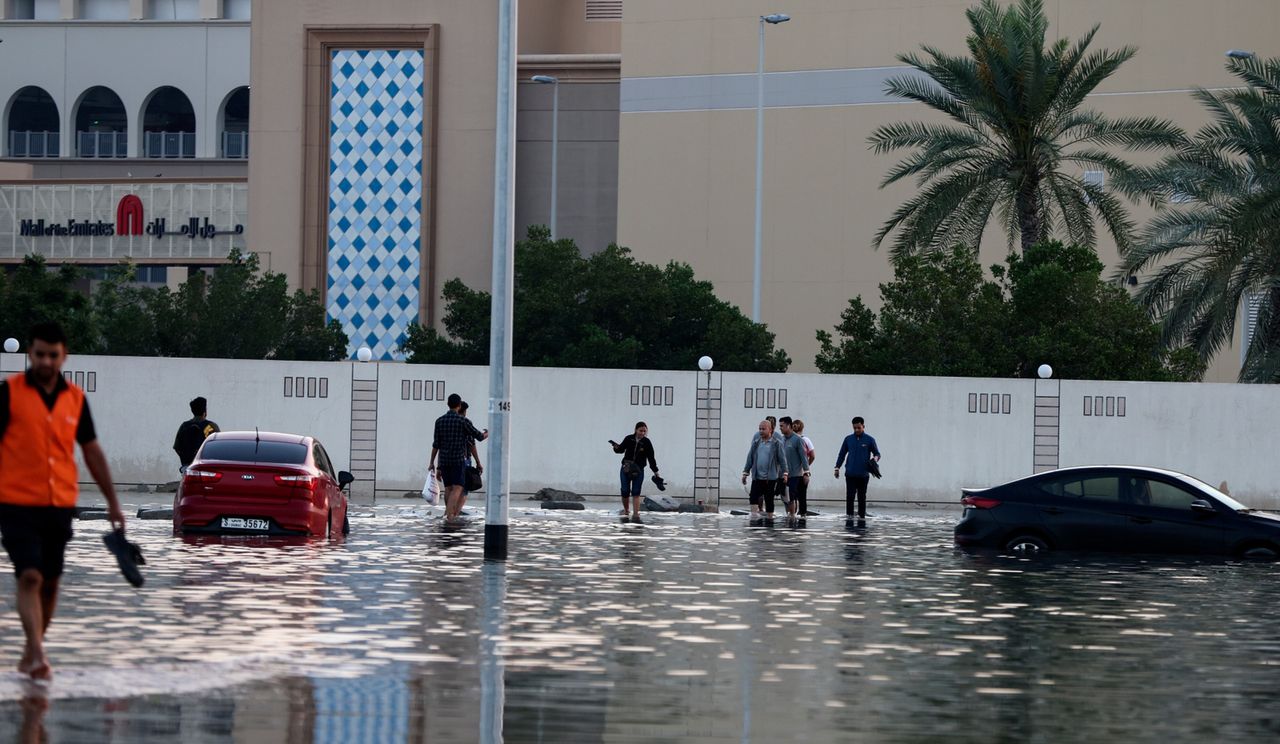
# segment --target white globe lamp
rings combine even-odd
[[[4,351],[10,353],[15,353],[19,351],[20,345],[19,341],[16,338],[10,337],[4,341]]]
[[[713,367],[713,361],[710,356],[704,355],[698,361],[698,365],[699,369],[705,372],[709,372]]]
[[[372,358],[372,350],[367,346],[362,346],[357,351],[357,359],[361,362],[369,362]]]
[[[1049,379],[1053,374],[1053,368],[1048,364],[1041,364],[1038,368],[1037,373],[1040,379]]]

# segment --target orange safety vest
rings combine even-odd
[[[78,496],[78,476],[75,458],[76,435],[84,400],[84,391],[70,383],[58,396],[52,411],[46,406],[39,390],[28,383],[25,374],[20,373],[9,378],[10,406],[8,427],[0,441],[0,503],[23,506],[75,507]]]

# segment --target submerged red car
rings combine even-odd
[[[272,432],[239,431],[214,433],[206,439],[186,471],[174,498],[173,521],[175,533],[254,534],[332,536],[349,533],[345,487],[355,479],[349,472],[335,470],[322,444],[314,437]]]

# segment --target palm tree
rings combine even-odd
[[[1174,153],[1140,175],[1152,190],[1157,189],[1171,205],[1151,221],[1134,247],[1125,254],[1124,270],[1130,274],[1155,269],[1137,292],[1137,299],[1161,320],[1165,345],[1187,344],[1204,360],[1210,359],[1233,337],[1238,310],[1247,302],[1256,303],[1256,327],[1239,378],[1243,382],[1280,382],[1280,59],[1261,60],[1250,58],[1229,60],[1225,67],[1242,81],[1245,87],[1219,92],[1197,90],[1194,95],[1207,109],[1213,121],[1182,143]]]
[[[887,93],[923,104],[949,117],[951,123],[898,123],[878,128],[869,139],[876,153],[913,149],[884,178],[881,187],[915,176],[922,190],[896,210],[874,238],[877,249],[894,230],[893,258],[963,243],[976,251],[993,211],[1007,231],[1011,248],[1017,236],[1022,250],[1063,230],[1068,241],[1093,247],[1096,241],[1093,216],[1096,212],[1121,249],[1129,244],[1133,225],[1122,202],[1100,184],[1083,179],[1082,170],[1101,170],[1129,196],[1137,196],[1128,177],[1132,167],[1106,148],[1147,149],[1174,145],[1182,134],[1174,124],[1153,117],[1112,119],[1081,108],[1085,98],[1137,52],[1132,46],[1113,51],[1089,51],[1097,26],[1073,44],[1062,38],[1046,47],[1047,20],[1041,0],[1022,0],[1006,9],[991,0],[965,11],[972,31],[967,40],[969,56],[952,56],[930,46],[922,47],[924,58],[910,53],[897,58],[920,73],[888,80]]]

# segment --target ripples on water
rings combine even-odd
[[[425,510],[393,505],[352,513],[352,535],[344,542],[173,538],[164,522],[130,522],[149,562],[145,590],[128,588],[96,538],[102,524],[82,521],[68,555],[68,584],[47,646],[58,678],[36,701],[16,673],[0,674],[0,736],[42,723],[51,741],[263,741],[320,742],[475,741],[482,731],[482,683],[501,674],[506,741],[931,741],[1271,741],[1280,731],[1280,652],[1275,615],[1279,566],[1176,558],[1071,557],[1032,561],[959,552],[951,546],[952,512],[887,513],[854,530],[831,518],[812,519],[802,528],[748,525],[743,517],[653,514],[641,525],[623,524],[604,511],[550,512],[514,508],[509,563],[484,567],[479,524],[453,531],[427,521]],[[16,663],[22,639],[7,581],[0,613],[6,669]],[[496,629],[497,664],[483,663],[485,627]],[[505,591],[504,614],[485,598]]]

